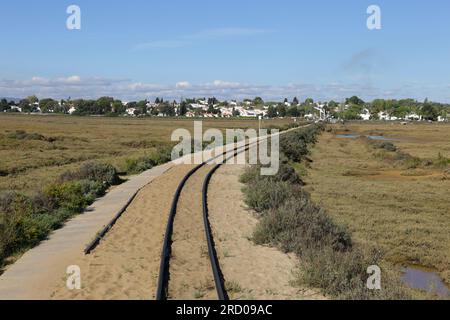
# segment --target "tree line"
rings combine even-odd
[[[268,118],[283,117],[300,117],[317,112],[314,108],[320,105],[326,113],[336,118],[351,120],[358,120],[366,108],[370,114],[372,119],[377,119],[380,112],[384,112],[392,117],[403,118],[407,115],[414,113],[426,120],[436,121],[439,116],[446,118],[450,110],[450,105],[426,100],[422,102],[412,99],[376,99],[371,102],[366,102],[357,96],[353,96],[340,103],[333,101],[316,104],[312,98],[308,98],[301,102],[295,96],[290,103],[287,98],[282,102],[265,102],[260,96],[253,99],[246,99],[242,102],[250,109],[268,107],[267,114]],[[67,114],[72,109],[74,115],[102,115],[117,116],[126,113],[126,109],[134,109],[134,116],[145,115],[184,116],[190,109],[199,116],[206,111],[199,109],[192,110],[190,105],[196,103],[202,103],[207,105],[207,113],[214,114],[220,114],[220,107],[230,107],[231,103],[227,101],[220,101],[214,97],[199,99],[185,99],[178,104],[176,101],[166,101],[162,98],[156,98],[150,109],[148,100],[132,101],[125,104],[120,100],[110,97],[103,97],[96,99],[56,100],[49,98],[39,100],[36,96],[30,96],[17,103],[4,99],[0,99],[0,112],[13,111],[18,107],[25,113],[37,112],[39,108],[42,113],[58,113]],[[233,108],[233,116],[239,116],[239,111]]]

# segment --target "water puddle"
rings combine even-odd
[[[367,137],[371,140],[382,141],[394,141],[398,139],[389,138],[382,136],[369,136]]]
[[[372,136],[374,135],[364,136],[356,134],[339,134],[335,136],[338,138],[349,139],[356,139],[362,137],[366,137],[371,140],[380,141],[394,141],[399,140],[382,136]]]
[[[359,135],[353,134],[339,134],[335,136],[338,138],[354,139],[361,137]]]
[[[429,269],[421,267],[415,266],[410,266],[403,269],[402,281],[410,287],[416,289],[423,290],[427,292],[436,294],[442,297],[450,297],[450,288],[446,286],[446,285],[437,273]]]

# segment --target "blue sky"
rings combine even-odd
[[[268,99],[298,96],[303,99],[310,96],[318,100],[339,99],[355,94],[369,100],[376,97],[393,98],[411,97],[422,100],[427,97],[433,100],[450,102],[450,2],[446,0],[346,1],[324,0],[293,1],[243,0],[238,1],[178,0],[89,1],[85,0],[59,1],[46,0],[34,1],[1,1],[0,38],[0,96],[22,97],[31,94],[58,98],[112,95],[126,100],[161,96],[172,98],[213,95],[222,98],[243,98],[258,95]],[[76,3],[81,9],[82,30],[67,30],[66,25],[66,7]],[[380,5],[382,15],[382,29],[370,31],[366,28],[367,7],[372,4]]]

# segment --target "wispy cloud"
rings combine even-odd
[[[203,30],[196,33],[180,36],[173,39],[157,40],[140,43],[133,47],[133,51],[137,51],[146,49],[165,48],[177,48],[192,45],[196,42],[201,41],[211,41],[229,37],[247,37],[267,34],[273,32],[272,30],[249,28],[230,27],[226,28],[219,28]]]

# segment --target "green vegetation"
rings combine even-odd
[[[351,235],[347,229],[333,220],[326,211],[312,201],[310,196],[302,186],[301,180],[295,170],[286,170],[294,162],[298,163],[305,160],[309,154],[308,147],[317,141],[317,136],[325,129],[318,125],[286,134],[281,141],[281,149],[288,159],[283,161],[282,168],[276,176],[270,177],[260,176],[256,167],[249,168],[242,176],[241,181],[246,184],[243,190],[245,203],[260,214],[260,220],[253,237],[256,244],[270,244],[278,247],[286,252],[292,252],[302,259],[301,269],[298,275],[297,282],[321,289],[326,294],[339,299],[401,299],[409,297],[404,288],[397,277],[387,273],[383,274],[383,290],[367,290],[366,285],[368,276],[367,271],[368,266],[381,264],[381,255],[377,252],[366,252],[358,246],[354,245]]]
[[[46,186],[31,196],[12,191],[0,192],[0,268],[5,263],[5,259],[35,245],[47,237],[50,232],[59,227],[69,218],[76,214],[81,212],[98,197],[103,195],[107,189],[112,185],[120,183],[120,179],[115,168],[108,164],[96,163],[90,163],[85,165],[78,170],[65,173],[55,182]]]
[[[47,237],[51,231],[61,227],[66,220],[81,212],[97,198],[104,195],[109,187],[123,182],[119,175],[136,174],[169,161],[173,144],[170,140],[172,131],[179,128],[193,129],[192,121],[183,120],[147,119],[127,119],[111,117],[100,117],[36,116],[2,114],[0,118],[0,156],[2,160],[0,164],[0,268],[25,251],[34,246]],[[230,128],[258,128],[258,122],[254,120],[204,120],[204,130],[211,128],[225,129]],[[267,121],[266,125],[284,126],[291,121]],[[109,100],[105,99],[99,106],[105,105]]]
[[[422,159],[418,157],[415,157],[407,153],[402,151],[395,145],[391,142],[385,141],[382,142],[378,141],[369,140],[364,140],[367,141],[368,145],[375,149],[374,155],[377,159],[392,163],[395,166],[407,169],[419,169],[417,168],[425,169],[429,168],[442,169],[446,169],[450,167],[450,159],[446,157],[440,152],[438,154],[436,158]]]
[[[167,162],[171,160],[171,151],[173,149],[169,146],[160,146],[157,148],[157,152],[151,155],[142,156],[138,158],[129,158],[125,160],[125,165],[124,169],[127,175],[137,174]]]

